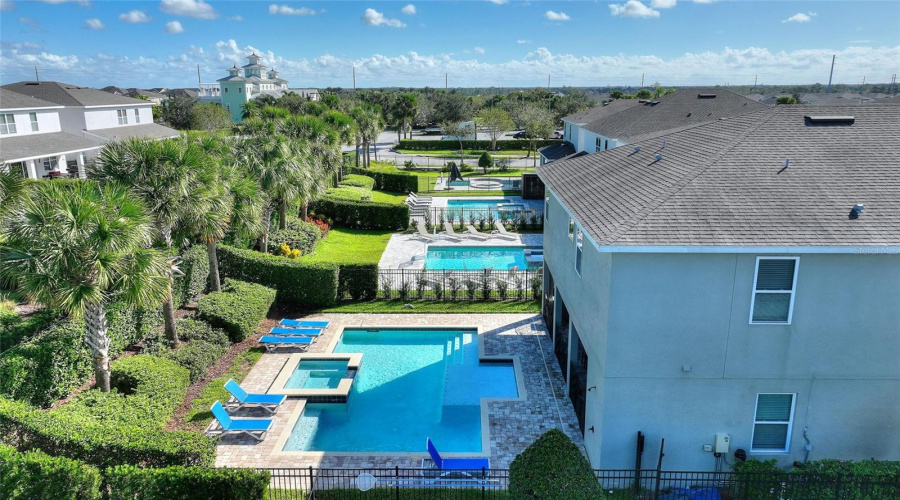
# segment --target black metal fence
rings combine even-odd
[[[465,226],[470,225],[481,231],[495,230],[495,222],[500,221],[509,231],[539,230],[543,229],[543,209],[531,208],[521,204],[505,203],[497,201],[498,203],[475,208],[434,207],[422,209],[411,208],[411,216],[421,215],[429,226],[436,226],[439,230],[443,230],[445,221],[451,223],[456,231],[465,231]]]
[[[448,174],[444,173],[443,176],[434,177],[428,176],[420,176],[418,180],[418,194],[438,192],[442,193],[487,191],[522,192],[522,176],[513,174],[506,176],[467,176],[460,180],[450,182]]]
[[[881,500],[900,499],[900,478],[888,475],[828,475],[805,473],[754,473],[669,471],[643,470],[637,475],[634,470],[596,470],[595,474],[607,499],[624,500]],[[272,475],[268,497],[272,500],[294,500],[304,498],[312,500],[402,499],[481,500],[512,499],[508,491],[510,471],[501,469],[468,470],[444,474],[435,469],[409,469],[396,467],[377,469],[265,469]]]
[[[542,292],[542,269],[506,270],[481,269],[477,270],[425,270],[403,269],[341,269],[342,281],[356,283],[371,282],[374,278],[377,283],[377,290],[374,297],[367,293],[364,299],[387,300],[467,301],[522,301],[539,300]],[[356,299],[361,297],[353,297],[354,287],[343,287],[339,300]],[[369,288],[376,284],[370,283]]]

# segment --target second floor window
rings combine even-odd
[[[583,245],[583,231],[579,228],[576,232],[576,260],[575,267],[576,273],[580,276],[582,272]]]
[[[30,123],[32,132],[38,132],[39,130],[39,126],[37,116],[37,114],[33,112],[29,113]]]
[[[549,194],[548,194],[545,199],[545,203],[544,216],[545,220],[549,222],[550,212],[549,207],[550,209],[550,198]]]
[[[574,240],[575,226],[575,224],[574,219],[570,218],[569,220],[568,235],[570,240]]]
[[[140,123],[141,121],[140,117],[140,113],[139,109],[134,109],[134,115],[135,123]]]
[[[792,312],[799,257],[757,257],[753,293],[751,301],[751,324],[790,324],[792,319]]]
[[[17,132],[14,116],[13,114],[0,114],[0,134],[6,135],[9,134],[16,134]]]
[[[601,137],[600,139],[599,137],[595,139],[595,151],[600,151],[601,149]]]
[[[117,112],[118,123],[119,125],[123,125],[128,123],[127,112],[127,110],[123,109],[118,109]]]

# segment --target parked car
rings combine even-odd
[[[552,137],[554,139],[563,139],[563,133],[562,133],[558,131],[554,133]]]
[[[529,139],[530,135],[526,132],[524,131],[520,131],[513,135],[514,140],[515,139]]]

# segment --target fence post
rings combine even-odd
[[[485,500],[485,491],[486,493],[485,483],[487,478],[486,473],[486,469],[483,465],[482,470],[482,481],[481,496],[482,500]]]
[[[309,494],[310,498],[314,498],[315,493],[314,492],[313,470],[313,466],[309,466],[308,471],[309,469]]]
[[[400,495],[399,474],[399,466],[395,466],[395,499],[398,500],[400,499]]]
[[[664,456],[664,437],[661,441],[658,463],[656,470],[656,476],[654,492],[654,498],[659,498],[660,488],[660,479],[662,468],[662,460]]]

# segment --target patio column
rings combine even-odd
[[[33,159],[25,161],[27,173],[28,178],[33,179],[39,179],[36,170],[35,161],[36,160]]]
[[[82,152],[77,154],[76,160],[77,162],[77,174],[78,178],[82,179],[86,179],[85,164],[85,154],[86,153]]]
[[[68,168],[66,163],[67,159],[65,154],[64,154],[57,156],[57,167],[62,174],[67,174],[68,172]]]

